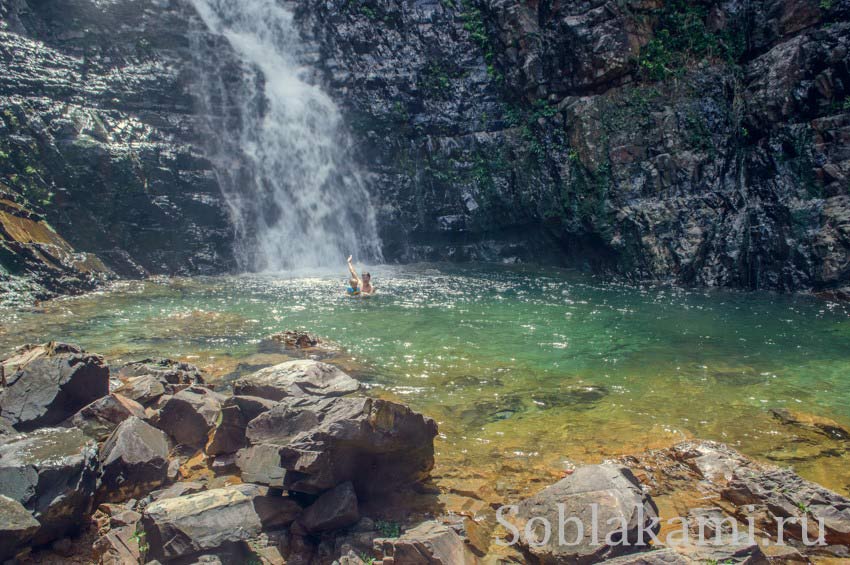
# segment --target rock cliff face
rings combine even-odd
[[[850,269],[850,0],[306,0],[288,3],[312,48],[322,81],[344,110],[377,210],[387,260],[529,260],[583,266],[636,279],[665,279],[693,285],[825,291],[848,286]],[[204,122],[193,100],[192,28],[199,23],[186,0],[0,0],[0,176],[22,203],[40,213],[76,250],[95,253],[118,274],[218,272],[232,268],[232,230],[212,165],[204,156]],[[239,75],[223,41],[210,41],[220,51],[225,84],[237,88]]]
[[[563,1],[551,0],[424,0],[414,1],[303,2],[298,13],[303,25],[320,42],[327,82],[348,111],[364,163],[373,174],[387,257],[399,259],[538,259],[583,265],[640,279],[672,279],[687,284],[788,290],[842,286],[850,279],[850,55],[850,2],[834,0],[685,1],[681,0]]]
[[[77,250],[94,253],[121,275],[137,276],[149,273],[215,273],[229,268],[231,230],[213,169],[199,148],[200,118],[195,115],[192,95],[191,11],[184,3],[143,0],[108,2],[89,0],[1,0],[0,11],[0,181],[8,185],[14,202],[44,216],[49,225]],[[7,276],[34,274],[32,269],[3,261]],[[77,288],[57,281],[40,294]]]

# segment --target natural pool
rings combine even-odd
[[[82,297],[55,300],[28,311],[2,311],[0,348],[5,354],[18,344],[54,339],[75,342],[116,362],[154,355],[190,360],[222,379],[282,360],[259,347],[263,337],[285,329],[303,328],[340,343],[348,353],[339,361],[381,394],[398,398],[440,421],[437,475],[444,477],[480,477],[504,495],[534,489],[535,476],[546,483],[570,462],[593,462],[693,437],[725,441],[751,455],[793,467],[804,476],[846,494],[850,488],[849,442],[803,433],[778,421],[769,411],[779,407],[830,418],[850,428],[850,318],[847,306],[801,296],[625,286],[603,282],[571,271],[487,266],[422,265],[372,268],[380,295],[365,301],[342,296],[344,272],[309,276],[264,275],[123,282],[106,291]]]

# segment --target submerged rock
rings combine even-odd
[[[254,485],[243,484],[157,501],[147,506],[142,520],[147,542],[150,546],[149,558],[158,559],[165,562],[213,550],[224,549],[234,544],[251,540],[265,530],[279,529],[290,525],[301,510],[299,505],[287,497],[269,496],[265,488]]]
[[[624,554],[648,549],[651,539],[643,528],[648,528],[657,533],[660,527],[651,524],[658,516],[658,511],[651,497],[643,491],[639,482],[628,468],[611,464],[578,467],[573,474],[519,504],[517,516],[520,535],[518,544],[535,559],[543,563],[578,562],[596,562]],[[564,528],[564,538],[568,543],[562,544],[554,531],[559,522],[559,513],[562,507],[565,517],[572,517],[581,522],[582,528],[573,521],[566,521]],[[539,518],[545,518],[554,530],[546,540],[542,522]],[[598,524],[597,537],[593,535],[593,523]],[[628,540],[629,546],[615,544],[624,539]],[[533,538],[525,536],[527,524]]]
[[[178,444],[202,449],[208,443],[208,436],[218,420],[222,405],[227,398],[203,386],[195,385],[177,393],[165,401],[154,422],[156,426],[168,434]]]
[[[318,336],[304,331],[292,330],[288,330],[283,332],[274,334],[266,338],[270,341],[281,344],[288,348],[299,349],[304,349],[316,347],[323,342]]]
[[[168,443],[164,433],[135,416],[126,420],[116,428],[101,448],[100,460],[101,472],[97,497],[99,501],[112,502],[119,502],[144,496],[151,491],[160,487],[166,482],[168,471]]]
[[[247,395],[276,400],[292,396],[343,396],[357,391],[360,387],[359,383],[337,367],[317,361],[304,359],[286,362],[262,370],[238,380],[234,383],[234,393],[238,395]]]
[[[31,542],[35,545],[41,545],[74,533],[84,526],[91,506],[97,478],[97,449],[95,444],[79,430],[52,428],[21,435],[0,438],[0,492],[18,502],[30,511],[41,526]]]
[[[317,494],[348,481],[353,483],[359,496],[364,497],[420,481],[427,477],[434,465],[433,440],[437,433],[436,423],[402,405],[384,400],[365,398],[349,398],[292,397],[284,399],[271,410],[260,415],[248,425],[247,436],[252,445],[264,444],[276,446],[280,455],[280,467],[285,470],[283,486],[294,491]],[[273,453],[274,448],[264,448],[266,454]]]
[[[825,417],[812,414],[808,414],[783,408],[771,410],[772,415],[784,425],[798,426],[803,428],[812,430],[834,440],[845,441],[850,440],[850,430],[835,421]]]
[[[144,418],[145,414],[144,407],[137,402],[121,395],[112,393],[97,400],[80,410],[66,422],[65,426],[78,428],[91,437],[97,440],[102,440],[109,436],[120,423],[131,417]]]
[[[0,393],[0,416],[20,431],[29,431],[42,427],[58,425],[87,405],[109,393],[109,369],[101,356],[89,354],[77,346],[53,342],[42,345],[28,345],[19,349],[16,354],[0,363],[5,386]]]

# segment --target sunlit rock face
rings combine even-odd
[[[77,251],[93,253],[119,274],[135,276],[151,273],[214,273],[228,269],[232,263],[229,243],[233,234],[213,169],[197,145],[200,134],[192,96],[193,76],[190,43],[191,9],[180,2],[67,0],[42,2],[3,0],[0,4],[0,57],[4,66],[0,78],[0,175],[18,202],[46,216],[46,220]]]
[[[850,277],[849,129],[848,2],[783,1],[678,3],[658,0],[556,2],[505,0],[364,2],[357,6],[314,1],[302,3],[298,17],[319,41],[327,83],[345,106],[362,161],[372,170],[386,256],[393,259],[512,260],[529,258],[586,266],[639,279],[672,279],[685,284],[776,289],[826,289],[844,286]]]
[[[329,96],[353,142],[343,151],[360,173],[374,210],[384,258],[390,261],[447,260],[537,261],[585,267],[638,280],[670,279],[686,284],[757,289],[832,291],[847,287],[850,276],[850,61],[850,5],[845,1],[784,0],[679,2],[656,0],[558,2],[507,0],[280,1],[272,5],[295,15],[287,31],[300,34],[297,57],[307,68],[299,77]],[[93,253],[118,274],[222,272],[240,265],[290,266],[288,261],[245,261],[251,250],[232,243],[256,241],[256,226],[276,222],[290,207],[260,205],[256,214],[272,214],[253,223],[221,195],[255,186],[244,202],[263,202],[267,196],[253,171],[257,148],[242,147],[246,107],[274,115],[268,99],[242,105],[245,92],[263,92],[263,71],[250,68],[222,35],[209,32],[194,3],[185,0],[49,1],[0,0],[0,177],[26,204],[43,214],[76,251]],[[198,93],[210,71],[217,77],[215,93]],[[219,53],[199,72],[198,52]],[[275,260],[287,246],[270,245]]]

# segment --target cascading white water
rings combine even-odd
[[[341,114],[334,101],[319,87],[308,80],[309,70],[298,60],[304,45],[294,24],[292,13],[277,0],[191,0],[206,28],[202,34],[224,37],[238,59],[238,69],[208,41],[195,41],[195,52],[202,80],[200,97],[210,122],[212,136],[209,145],[226,198],[230,206],[237,233],[237,256],[242,268],[259,272],[308,267],[338,266],[349,253],[366,260],[380,260],[380,246],[373,209],[363,181],[347,157],[347,141],[341,132]]]

